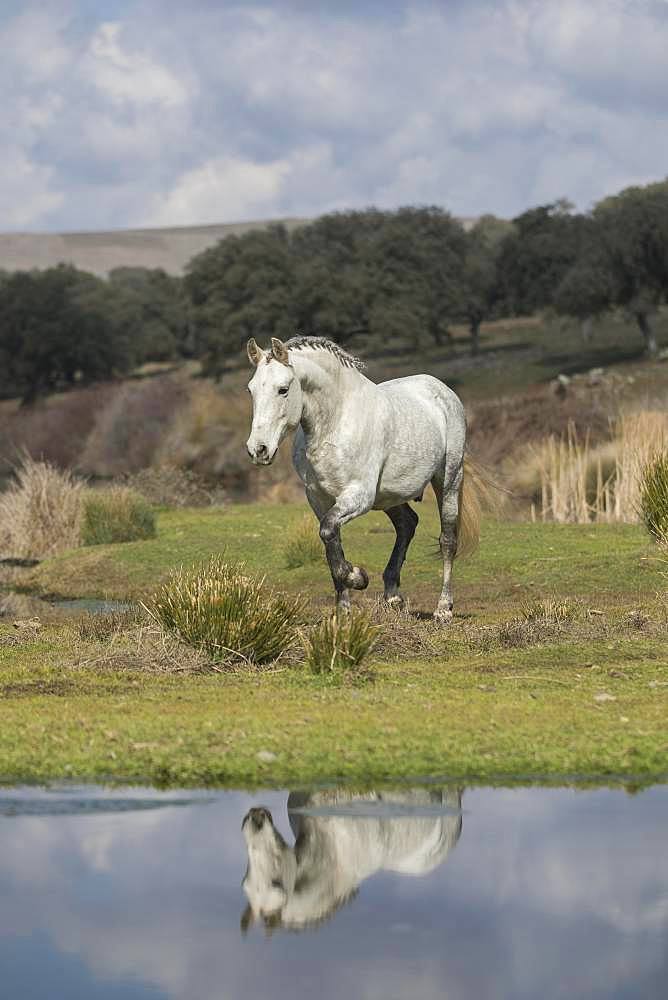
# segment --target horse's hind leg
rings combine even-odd
[[[396,540],[389,560],[383,574],[385,600],[392,606],[402,608],[404,604],[404,599],[400,592],[400,575],[408,547],[414,535],[418,522],[418,516],[407,502],[385,511],[395,527],[396,533]]]
[[[463,468],[461,464],[454,474],[446,467],[444,471],[436,475],[432,481],[438,505],[441,525],[439,540],[440,547],[443,558],[443,588],[433,617],[438,621],[445,624],[452,620],[453,612],[453,602],[451,578],[453,562],[457,551],[458,535],[460,490],[463,476]]]

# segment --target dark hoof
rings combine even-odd
[[[353,566],[351,571],[348,575],[346,581],[347,587],[357,590],[363,590],[367,588],[369,583],[369,578],[367,572],[361,567]]]

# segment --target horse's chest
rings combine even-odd
[[[332,497],[336,497],[358,474],[357,463],[339,447],[332,445],[325,445],[312,452],[307,450],[307,459],[313,476],[318,486]]]

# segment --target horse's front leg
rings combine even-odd
[[[350,611],[350,602],[349,591],[341,580],[340,568],[343,557],[340,534],[337,530],[336,537],[325,543],[325,552],[335,588],[337,610]],[[306,485],[306,495],[309,503],[320,524],[328,507],[327,497],[313,483]]]
[[[349,588],[362,590],[368,586],[368,574],[364,568],[353,565],[346,559],[341,542],[340,529],[347,522],[367,512],[372,508],[375,497],[361,486],[354,486],[343,492],[337,499],[335,503],[322,518],[320,524],[320,536],[325,544],[328,562],[337,594],[337,606],[345,607],[349,602],[342,600],[339,595]]]

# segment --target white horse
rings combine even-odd
[[[270,350],[263,351],[252,338],[247,345],[248,356],[256,370],[248,386],[253,400],[253,421],[246,449],[255,464],[270,465],[285,434],[296,429],[293,453],[294,465],[305,486],[307,499],[319,521],[339,608],[349,609],[349,588],[364,589],[368,584],[367,571],[346,561],[339,531],[347,522],[373,509],[384,510],[396,528],[396,541],[383,575],[385,600],[401,607],[400,572],[419,519],[407,501],[420,500],[428,483],[433,484],[441,520],[440,545],[443,558],[443,587],[434,617],[445,624],[451,620],[453,605],[451,574],[462,522],[462,496],[466,423],[462,402],[450,388],[434,377],[423,374],[375,384],[362,374],[362,363],[329,340],[313,337],[296,337],[284,343],[272,337]],[[472,517],[470,535],[477,535],[477,517]]]
[[[381,870],[416,876],[425,875],[441,864],[458,841],[461,831],[461,791],[416,789],[395,793],[374,793],[354,796],[346,792],[328,791],[306,794],[291,793],[288,799],[288,814],[295,841],[294,847],[289,846],[275,826],[270,812],[264,807],[253,807],[244,818],[242,828],[248,854],[248,866],[242,885],[249,902],[240,920],[244,933],[255,920],[262,920],[268,929],[279,927],[296,930],[312,926],[329,917],[354,896],[360,882]]]

